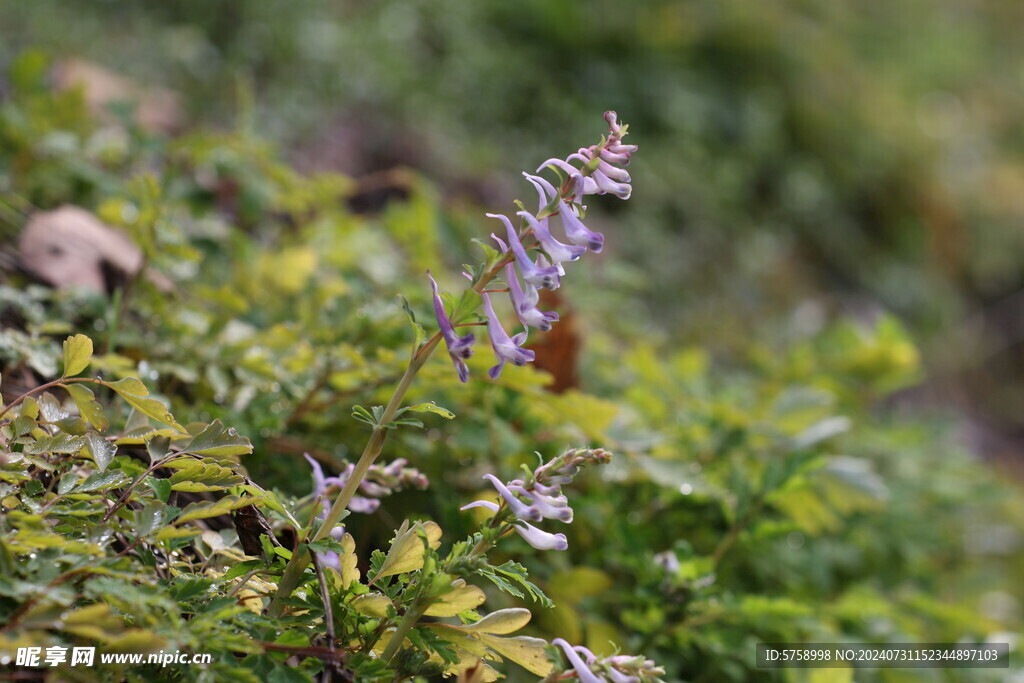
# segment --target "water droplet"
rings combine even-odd
[[[688,483],[685,483],[680,486],[680,493],[683,495],[690,495],[693,491],[692,485]]]

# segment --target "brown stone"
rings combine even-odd
[[[139,247],[125,234],[104,224],[90,212],[76,206],[63,206],[55,210],[35,212],[20,235],[19,246],[21,266],[37,278],[58,289],[84,288],[99,292],[110,292],[118,281],[126,281],[135,277],[143,265],[143,254]]]

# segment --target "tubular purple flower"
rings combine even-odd
[[[622,183],[631,183],[631,178],[629,174],[625,169],[614,166],[602,159],[600,160],[596,170],[602,173],[614,181]]]
[[[348,506],[347,506],[349,510],[363,514],[370,514],[376,511],[380,505],[380,500],[373,498],[367,498],[359,496],[353,496]]]
[[[453,326],[445,311],[436,282],[428,270],[428,278],[430,279],[433,292],[433,305],[439,327],[460,380],[465,383],[468,379],[469,371],[464,359],[471,357],[473,352],[472,345],[476,339],[472,333],[458,337]]]
[[[322,467],[318,461],[311,457],[308,453],[304,453],[304,457],[311,466],[313,471],[313,495],[318,498],[323,495],[326,488],[326,482],[324,473]]]
[[[499,505],[491,501],[483,500],[479,500],[460,507],[460,510],[465,511],[474,508],[483,507],[489,510],[493,513],[496,513],[499,509]]]
[[[374,498],[368,498],[354,494],[346,509],[362,514],[370,514],[376,511],[379,507],[380,501]],[[323,480],[324,490],[330,487],[335,487],[339,490],[343,488],[354,470],[354,465],[349,463],[344,471],[335,477],[330,477]],[[320,517],[326,518],[328,510],[326,506],[321,510]],[[391,491],[386,491],[381,495],[389,495]],[[371,495],[368,491],[364,491]]]
[[[562,201],[558,211],[568,239],[575,244],[584,244],[596,253],[602,251],[604,238],[602,234],[589,230],[576,215],[572,207],[569,203]],[[587,179],[578,174],[573,177],[576,182],[577,193],[582,194]]]
[[[560,486],[559,484],[545,485],[536,482],[533,487],[534,490],[547,496],[562,496]]]
[[[540,510],[533,506],[528,506],[517,498],[510,489],[505,486],[498,478],[491,474],[485,474],[484,478],[491,482],[491,483],[509,506],[515,516],[521,520],[528,521],[539,521],[543,518]]]
[[[608,668],[607,673],[608,673],[608,677],[612,683],[641,683],[640,677],[627,675],[620,672],[614,668]]]
[[[379,484],[368,479],[364,479],[359,485],[359,489],[369,496],[376,498],[383,497],[391,494],[391,490]]]
[[[631,194],[631,186],[625,183],[616,182],[600,170],[596,170],[592,173],[592,177],[598,189],[597,194],[612,194],[624,200],[629,198]]]
[[[513,527],[518,534],[530,545],[536,549],[543,550],[549,550],[564,551],[569,547],[565,535],[561,533],[555,534],[551,534],[531,525],[525,521],[521,521]]]
[[[551,505],[545,497],[525,489],[521,486],[510,486],[509,488],[514,493],[523,495],[530,500],[530,507],[537,508],[545,519],[556,519],[567,524],[572,521],[572,509],[564,503],[560,505]]]
[[[520,320],[525,326],[534,327],[544,332],[550,331],[552,323],[559,320],[558,312],[541,312],[537,307],[539,300],[539,291],[527,281],[525,293],[521,286],[513,262],[505,265],[506,281],[509,287],[510,297],[514,308]],[[504,241],[492,233],[492,237],[499,245],[503,253],[507,251],[507,246]]]
[[[586,251],[586,247],[566,245],[560,242],[552,236],[547,224],[547,219],[539,221],[531,214],[525,211],[521,211],[516,213],[527,221],[541,247],[547,254],[554,265],[558,266],[565,261],[575,261]]]
[[[524,325],[534,327],[543,332],[549,331],[553,323],[559,321],[559,313],[552,311],[542,311],[538,309],[539,297],[539,292],[533,285],[526,283],[526,292],[520,288],[517,275],[513,265],[509,263],[506,267],[506,278],[509,285],[511,297],[518,316]]]
[[[637,151],[635,145],[626,146],[624,145],[618,145],[607,148],[601,151],[600,156],[602,160],[612,164],[618,164],[622,166],[628,166],[630,160],[631,152]],[[616,149],[622,149],[624,151],[613,151],[613,147]],[[624,149],[622,148],[633,148],[631,149]]]
[[[531,261],[510,221],[506,216],[499,214],[486,214],[487,217],[496,218],[502,221],[506,227],[508,239],[520,272],[525,280],[537,287],[553,290],[559,286],[559,272],[557,267],[543,267]]]
[[[542,163],[536,170],[537,173],[541,172],[545,167],[552,166],[562,170],[570,176],[579,173],[579,169],[571,164],[566,160],[555,158],[550,158]],[[528,178],[535,177],[524,173]],[[571,155],[570,158],[571,158],[578,155]]]
[[[487,327],[492,346],[499,363],[491,368],[488,373],[492,379],[498,379],[506,361],[518,366],[522,366],[534,360],[536,354],[531,350],[525,349],[520,346],[525,342],[527,335],[526,330],[510,338],[502,326],[495,313],[488,294],[481,293],[485,313],[488,320]]]
[[[536,492],[527,490],[521,486],[513,484],[509,486],[509,490],[515,493],[523,495],[531,500],[531,506],[538,510],[543,518],[557,520],[566,523],[571,523],[573,519],[573,510],[567,504],[567,500],[563,495],[560,499],[550,498]]]
[[[603,678],[595,674],[580,657],[574,648],[566,641],[560,638],[553,639],[551,643],[561,648],[569,662],[575,671],[580,683],[602,683]]]

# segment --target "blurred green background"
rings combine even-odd
[[[574,270],[562,304],[576,321],[571,357],[594,404],[558,406],[587,439],[609,436],[632,458],[618,476],[637,488],[593,496],[589,509],[612,520],[583,532],[575,564],[601,568],[625,587],[620,596],[576,595],[580,617],[548,616],[545,629],[594,638],[634,633],[623,647],[664,659],[681,678],[742,681],[755,675],[740,649],[769,633],[780,639],[823,634],[889,640],[958,637],[957,623],[975,635],[1015,630],[1021,619],[1022,517],[1016,478],[1024,465],[1024,42],[1024,5],[1012,0],[967,0],[550,2],[183,0],[174,3],[36,0],[0,5],[4,184],[22,208],[78,203],[116,224],[124,197],[144,208],[146,192],[123,181],[172,159],[164,190],[192,207],[164,271],[204,285],[199,297],[230,309],[232,289],[264,310],[240,314],[275,354],[304,338],[287,324],[314,331],[311,344],[337,342],[322,326],[334,322],[353,339],[399,347],[401,319],[385,306],[400,289],[423,308],[425,292],[410,291],[423,267],[454,270],[472,257],[468,240],[491,230],[482,211],[508,211],[514,198],[533,199],[517,173],[596,141],[604,109],[616,109],[640,150],[630,168],[636,190],[629,202],[592,201],[593,226],[606,233],[606,251]],[[203,344],[222,330],[149,304],[149,314],[166,317],[168,339],[192,339],[195,371],[163,391],[264,439],[251,468],[298,495],[306,474],[265,455],[285,448],[294,432],[337,456],[349,454],[330,415],[300,414],[306,425],[274,417],[271,384],[240,347],[216,360]],[[528,400],[477,388],[468,396],[439,378],[428,377],[452,409],[477,409],[451,437],[469,467],[474,451],[529,453],[532,436],[513,433],[524,424],[551,427],[549,445],[566,436],[529,411],[533,379],[520,379]],[[149,120],[140,104],[126,138],[103,139],[56,115],[61,102],[32,106],[18,96],[84,78],[86,105],[100,68],[133,80],[133,92],[152,99]],[[855,422],[838,460],[811,478],[836,480],[812,493],[772,488],[799,468],[788,459],[779,474],[766,464],[781,442],[840,412]],[[272,270],[306,267],[310,245],[322,255],[316,300],[288,299],[312,284],[273,283]],[[383,354],[351,377],[331,378],[340,402],[358,402],[358,382],[394,364]],[[120,345],[164,357],[166,377],[182,349],[163,348],[126,324]],[[363,226],[339,243],[332,227],[302,217],[329,209],[331,201],[343,204],[332,225]],[[746,514],[767,507],[789,520],[746,537]],[[685,563],[675,580],[655,571],[651,555],[672,548]],[[359,326],[328,305],[333,292],[364,301]],[[254,405],[232,414],[223,397],[248,382],[257,394]],[[743,553],[730,566],[718,568],[720,543],[735,529]],[[336,172],[319,186],[290,177],[272,158],[305,174]],[[366,272],[335,290],[329,266]],[[405,455],[435,453],[444,445],[428,434]],[[965,538],[998,527],[989,545],[965,547]],[[129,121],[130,112],[98,105],[92,115]],[[388,247],[402,251],[400,274],[387,274]],[[13,236],[21,226],[16,212],[7,212],[2,234]],[[726,594],[702,594],[713,568]],[[628,545],[646,523],[643,550]],[[79,129],[78,143],[52,133]],[[425,219],[427,233],[400,227]],[[713,624],[703,636],[682,625]],[[510,424],[487,425],[495,410]],[[286,406],[302,405],[298,385]]]
[[[1024,423],[1019,378],[1024,244],[1024,170],[1020,167],[1024,56],[1016,35],[1024,13],[1019,3],[909,0],[848,3],[707,1],[467,3],[437,0],[413,2],[241,2],[194,0],[170,3],[64,2],[41,0],[0,8],[5,62],[29,46],[60,57],[80,57],[145,83],[172,89],[181,100],[176,125],[244,126],[275,142],[301,169],[333,169],[359,176],[405,164],[422,170],[452,199],[465,196],[491,206],[523,191],[511,169],[531,169],[541,159],[574,151],[566,146],[606,108],[619,111],[644,153],[635,170],[637,195],[608,219],[611,250],[587,291],[623,297],[620,322],[668,337],[711,345],[728,356],[742,339],[791,339],[841,313],[870,318],[880,311],[894,312],[914,330],[932,370],[925,398],[961,405],[989,449],[1014,460]]]

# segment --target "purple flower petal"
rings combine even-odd
[[[565,261],[576,261],[586,250],[586,246],[572,246],[561,243],[552,236],[547,224],[547,220],[539,221],[528,212],[522,211],[516,213],[526,220],[536,236],[541,247],[547,254],[554,265],[559,265]]]
[[[459,509],[463,511],[479,507],[483,507],[489,510],[493,513],[496,513],[499,509],[499,505],[491,501],[483,500],[478,500],[463,506]]]
[[[304,458],[311,464],[313,471],[313,478],[314,484],[313,491],[313,495],[317,497],[322,496],[326,488],[326,483],[324,473],[322,467],[319,462],[311,457],[308,453],[304,453]]]
[[[485,474],[484,478],[491,482],[491,483],[502,497],[510,508],[515,516],[521,520],[540,521],[542,517],[540,510],[535,507],[527,505],[518,499],[509,488],[506,487],[498,478],[491,474]]]
[[[509,243],[513,252],[518,268],[524,279],[539,288],[556,289],[559,285],[559,273],[557,267],[542,267],[531,261],[521,243],[517,234],[510,221],[506,216],[499,214],[485,214],[489,217],[496,218],[502,221],[506,227]]]
[[[553,323],[559,320],[558,312],[543,312],[538,309],[539,295],[538,290],[528,281],[525,285],[525,291],[520,285],[518,276],[513,263],[508,263],[505,268],[507,282],[513,307],[524,326],[534,327],[544,332],[549,331]],[[502,252],[507,252],[507,246],[504,241],[492,233],[492,237],[501,247]]]
[[[377,510],[380,505],[380,501],[376,499],[359,496],[353,496],[347,507],[350,510],[362,514],[371,514]]]
[[[551,642],[561,648],[569,662],[575,671],[580,683],[602,683],[602,678],[591,671],[591,670],[569,643],[563,639],[557,638]]]
[[[464,359],[471,357],[473,351],[472,346],[475,340],[473,333],[460,337],[456,334],[454,327],[446,313],[436,282],[428,270],[428,278],[430,279],[433,292],[433,302],[435,313],[441,334],[445,341],[449,353],[461,381],[465,383],[468,379],[469,371]]]
[[[551,534],[531,525],[525,521],[521,521],[514,526],[515,531],[530,545],[535,548],[541,550],[549,550],[564,551],[569,547],[565,535],[561,533],[555,534]]]
[[[481,293],[485,313],[488,320],[487,327],[493,350],[500,362],[489,370],[489,375],[493,379],[497,379],[506,361],[518,366],[522,366],[534,360],[535,352],[520,347],[525,340],[526,332],[521,333],[511,338],[503,328],[495,313],[488,294]]]
[[[568,239],[575,244],[582,244],[587,246],[596,253],[602,251],[604,238],[600,233],[589,230],[575,214],[571,205],[563,201],[558,214],[565,229]],[[577,181],[577,186],[586,179],[576,175]]]
[[[567,504],[567,499],[563,496],[559,498],[551,498],[539,493],[525,489],[521,486],[516,485],[511,485],[509,488],[513,493],[517,493],[525,496],[532,501],[531,506],[538,510],[543,518],[557,520],[566,523],[571,523],[573,519],[573,510]]]
[[[595,170],[591,176],[599,189],[599,194],[612,194],[624,200],[629,198],[631,193],[631,186],[625,183],[616,182],[606,175],[600,170]]]

